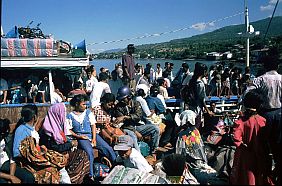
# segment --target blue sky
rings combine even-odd
[[[244,11],[244,0],[2,0],[2,7],[1,24],[5,34],[14,26],[27,26],[30,21],[34,21],[32,26],[36,26],[40,22],[40,27],[45,34],[53,34],[55,39],[61,39],[75,44],[85,39],[87,44],[87,49],[92,53],[97,53],[106,50],[120,48],[124,48],[130,43],[137,45],[163,42],[179,38],[183,38],[211,31],[224,26],[244,23],[244,14],[239,15],[221,20],[220,19],[237,14]],[[250,22],[265,18],[271,16],[276,2],[276,0],[248,0],[249,16]],[[144,37],[143,39],[130,39],[137,37],[152,35],[166,32],[175,31],[177,32],[153,37]],[[282,7],[280,1],[274,16],[282,16]],[[100,44],[107,41],[118,41],[116,40],[129,39],[125,41]],[[220,20],[207,25],[203,24],[215,20]],[[189,28],[178,32],[177,29]]]

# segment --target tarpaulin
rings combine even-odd
[[[55,56],[57,53],[57,49],[55,44],[54,46],[54,39],[39,39],[37,38],[33,39],[29,39],[9,38],[1,38],[1,56],[6,57],[10,57],[14,56],[18,57],[22,56],[25,57],[36,57],[34,56],[41,57],[48,57]]]

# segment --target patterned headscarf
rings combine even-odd
[[[65,135],[67,131],[65,123],[66,119],[66,108],[64,104],[65,103],[58,103],[54,104],[50,107],[46,116],[44,120],[43,126],[42,126],[46,134],[54,138],[54,139],[57,143],[58,144],[62,144],[66,142],[66,137]]]

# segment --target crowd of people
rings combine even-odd
[[[112,73],[101,67],[99,75],[93,65],[84,69],[79,79],[73,83],[73,89],[66,96],[54,85],[54,94],[48,94],[48,85],[34,85],[31,80],[26,83],[32,83],[29,90],[31,103],[35,103],[34,87],[37,87],[44,101],[52,101],[45,118],[38,118],[38,109],[35,104],[29,104],[22,106],[21,117],[13,131],[8,118],[1,119],[1,158],[4,153],[7,160],[0,163],[0,182],[9,183],[83,183],[97,181],[97,163],[106,158],[109,169],[119,165],[157,174],[156,170],[158,162],[162,161],[161,170],[167,175],[166,179],[174,183],[177,176],[177,183],[194,183],[209,184],[212,182],[205,181],[192,170],[201,169],[206,170],[207,174],[216,172],[209,164],[205,148],[204,138],[201,134],[210,123],[204,119],[205,114],[212,118],[221,112],[214,108],[215,103],[211,103],[211,108],[206,103],[205,98],[209,96],[224,96],[237,95],[241,97],[243,107],[243,111],[235,121],[231,132],[233,143],[236,148],[232,169],[227,183],[234,184],[281,184],[281,103],[282,75],[277,73],[279,58],[277,53],[271,53],[263,58],[266,72],[254,78],[247,66],[244,73],[236,67],[211,66],[209,70],[206,65],[199,62],[195,64],[194,72],[190,72],[188,64],[184,62],[176,74],[172,73],[173,63],[166,62],[163,70],[158,63],[155,70],[149,62],[145,68],[133,61],[134,45],[129,44],[127,53],[123,55],[121,63],[117,63]],[[175,118],[176,112],[168,108],[165,101],[172,98],[181,98],[184,110],[180,111],[179,123]],[[8,86],[4,79],[1,79],[2,101],[6,104]],[[172,159],[180,168],[173,172]],[[64,102],[68,101],[72,109],[68,112]],[[49,79],[44,77],[45,83]],[[148,146],[141,146],[145,142]],[[94,153],[98,150],[98,156]]]

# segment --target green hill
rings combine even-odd
[[[199,58],[203,57],[206,52],[213,52],[211,51],[223,52],[234,49],[233,46],[238,44],[243,46],[246,39],[237,33],[244,33],[246,29],[244,23],[239,25],[228,26],[206,33],[186,38],[172,40],[168,42],[159,43],[151,44],[147,44],[136,46],[136,54],[138,54],[140,58],[147,58],[148,56],[152,56],[156,58],[185,59],[186,58]],[[263,47],[266,41],[263,41],[270,18],[268,18],[249,23],[254,27],[255,31],[260,31],[259,35],[251,38],[251,42],[254,46],[253,49],[258,49]],[[282,23],[282,16],[273,17],[273,18],[267,34],[267,43],[269,43],[269,40],[274,40],[280,47],[281,43],[282,31],[281,27]],[[127,50],[125,48],[119,52],[111,54],[107,53],[107,58],[115,58],[120,57],[121,54]],[[105,58],[104,54],[99,54],[98,57]]]

